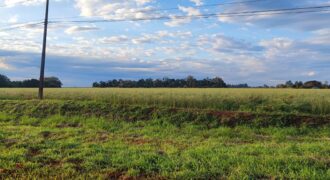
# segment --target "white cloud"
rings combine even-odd
[[[0,58],[0,69],[7,70],[12,70],[13,68],[9,65],[5,63],[5,58]]]
[[[219,21],[228,23],[243,24],[250,24],[260,26],[264,28],[273,28],[294,29],[304,31],[312,31],[321,29],[326,27],[330,27],[329,19],[330,15],[330,12],[325,12],[300,13],[293,13],[296,12],[302,12],[300,11],[295,11],[290,14],[272,13],[265,13],[253,14],[250,16],[225,16],[219,17]],[[242,12],[257,11],[262,11],[274,9],[284,9],[302,7],[306,7],[323,6],[328,3],[322,0],[318,1],[302,0],[298,1],[278,0],[276,1],[265,2],[251,3],[239,4],[234,6],[230,6],[224,10],[224,13]]]
[[[201,14],[200,10],[192,7],[189,7],[179,6],[179,9],[183,12],[187,13],[188,16],[197,16],[201,15]]]
[[[181,31],[171,32],[163,30],[162,31],[158,31],[154,33],[145,34],[147,33],[145,33],[139,36],[133,37],[129,37],[125,35],[120,35],[114,36],[104,37],[97,39],[97,42],[104,44],[112,44],[126,42],[128,46],[130,42],[134,44],[154,43],[161,44],[172,42],[172,40],[177,39],[183,39],[190,38],[193,34],[189,31]]]
[[[8,7],[13,7],[19,5],[29,6],[30,5],[37,5],[41,3],[45,2],[45,0],[28,0],[24,1],[20,0],[4,0],[4,4]]]
[[[180,10],[185,13],[186,13],[188,17],[184,17],[180,16],[172,15],[169,16],[171,20],[167,22],[164,23],[165,25],[170,27],[174,27],[186,24],[191,22],[192,18],[188,16],[200,16],[201,14],[200,10],[196,9],[197,8],[189,7],[179,6],[179,10]]]
[[[312,71],[309,72],[305,74],[308,75],[306,76],[312,77],[316,75],[316,72]]]
[[[93,26],[72,26],[65,30],[65,33],[70,34],[72,34],[80,32],[93,31],[99,30],[100,28]]]
[[[13,15],[15,16],[10,17],[8,20],[9,23],[17,23],[18,21],[18,15]]]
[[[316,31],[315,31],[312,33],[316,36],[313,36],[313,37],[306,40],[306,42],[313,44],[314,46],[323,45],[329,45],[330,47],[330,28],[323,28],[325,29],[320,29]]]
[[[288,38],[283,38],[277,37],[279,38],[275,38],[268,40],[261,40],[259,43],[259,45],[265,48],[265,56],[270,59],[275,57],[284,56],[286,57],[293,56],[298,52],[294,51],[290,51],[294,48],[294,44],[295,45],[293,40]]]
[[[170,27],[174,27],[189,23],[190,21],[191,23],[191,19],[189,18],[178,18],[177,16],[171,15],[170,16],[171,20],[167,22],[164,23],[165,25]]]
[[[159,31],[152,34],[143,34],[141,37],[133,38],[132,41],[134,44],[151,43],[167,43],[166,38],[181,39],[183,39],[188,38],[192,36],[192,33],[188,31],[186,32],[176,31],[178,32],[160,31]]]
[[[81,16],[88,17],[97,16],[106,19],[129,19],[144,18],[153,16],[153,14],[149,12],[144,12],[150,10],[154,7],[148,5],[148,4],[154,1],[152,0],[128,0],[124,1],[120,0],[114,0],[110,2],[105,0],[76,0],[76,6],[80,11]]]
[[[198,46],[206,49],[206,48],[214,52],[223,53],[238,53],[258,51],[262,51],[262,47],[258,45],[253,44],[244,40],[237,39],[220,34],[214,34],[210,35],[202,35],[198,37],[197,42]]]
[[[126,36],[124,35],[121,35],[117,36],[113,36],[100,38],[99,40],[101,43],[108,44],[123,42],[125,42],[129,40],[130,39]]]
[[[204,4],[203,1],[204,0],[189,0],[194,3],[195,3],[196,6],[200,6]]]
[[[33,6],[43,4],[47,1],[45,0],[4,0],[3,4],[7,7],[9,8],[17,6]],[[60,2],[64,0],[62,0],[54,0],[54,2]]]
[[[294,41],[288,38],[272,38],[274,39],[263,41],[261,41],[260,44],[269,48],[280,49],[285,49],[290,47],[291,46],[292,46]]]
[[[154,0],[136,0],[136,3],[139,5],[143,5],[149,3],[150,3]]]

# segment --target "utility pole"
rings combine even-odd
[[[39,90],[39,99],[41,100],[43,99],[44,81],[45,64],[46,54],[47,37],[48,23],[48,18],[49,4],[49,0],[46,0],[46,7],[45,16],[44,27],[43,44],[42,50],[41,63],[40,69]]]

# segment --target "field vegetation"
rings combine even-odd
[[[162,88],[158,89],[152,88],[131,88],[127,89],[117,88],[108,89],[82,88],[64,88],[62,89],[45,89],[45,95],[46,99],[53,100],[70,100],[107,102],[112,104],[121,105],[133,105],[191,109],[210,109],[222,111],[238,111],[284,113],[291,113],[323,115],[330,115],[330,91],[325,89],[324,90],[316,89],[312,90],[298,89],[202,89],[180,88]],[[0,100],[28,100],[37,99],[37,89],[14,89],[9,88],[0,90]]]
[[[11,178],[43,178],[65,178],[138,179],[219,179],[223,178],[236,179],[330,179],[330,92],[326,90],[239,89],[77,89],[46,89],[45,94],[46,100],[40,101],[36,100],[37,89],[0,89],[0,179]]]

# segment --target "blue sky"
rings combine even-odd
[[[164,77],[181,78],[192,75],[198,78],[221,76],[227,83],[248,83],[252,85],[275,84],[281,83],[287,80],[312,80],[329,81],[330,56],[330,12],[296,14],[268,14],[249,16],[216,17],[207,19],[177,19],[174,15],[196,15],[212,13],[226,13],[288,8],[330,5],[330,0],[263,0],[238,4],[202,7],[195,6],[233,2],[233,0],[220,1],[210,0],[179,0],[175,1],[151,0],[50,0],[50,21],[81,20],[102,20],[148,18],[163,16],[170,16],[172,20],[146,21],[134,21],[95,23],[56,23],[50,24],[49,29],[46,69],[46,76],[58,76],[67,87],[91,86],[92,82],[117,78],[129,79],[146,78],[160,78]],[[19,28],[8,30],[1,29],[17,25],[18,23],[43,21],[45,0],[0,0],[0,72],[15,80],[39,77],[39,72],[42,36],[42,25],[26,25]],[[153,9],[167,9],[178,8],[174,10],[156,11]]]

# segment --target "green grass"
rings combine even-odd
[[[54,116],[42,119],[23,117],[16,119],[9,115],[1,114],[0,119],[0,170],[0,178],[10,177],[15,178],[44,178],[48,177],[57,178],[92,178],[127,177],[159,179],[166,178],[230,178],[234,179],[265,178],[291,178],[314,179],[328,179],[330,175],[330,127],[320,127],[316,128],[304,127],[291,127],[283,128],[271,127],[263,128],[239,126],[233,128],[221,127],[209,129],[195,124],[187,123],[183,126],[179,127],[169,122],[165,119],[156,119],[148,121],[127,122],[123,121],[109,120],[102,118],[91,118]]]
[[[37,89],[0,89],[0,179],[199,179],[330,179],[330,91],[324,90],[227,89],[46,89],[46,100],[42,101],[35,100]]]

